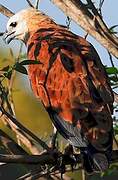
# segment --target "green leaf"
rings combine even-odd
[[[19,62],[19,64],[24,65],[39,64],[43,64],[39,61],[35,60],[25,60],[21,62]]]
[[[17,62],[14,66],[13,69],[14,69],[19,72],[23,74],[27,74],[26,75],[28,74],[26,68],[21,64]]]
[[[113,25],[113,26],[109,28],[109,29],[112,35],[113,34],[117,34],[118,32],[114,31],[115,28],[118,27],[118,25]]]
[[[110,27],[110,31],[111,30],[115,28],[118,27],[118,25],[114,25]]]
[[[115,134],[118,134],[118,129],[113,128],[115,129],[114,130]]]
[[[118,74],[118,69],[114,67],[106,67],[106,72],[109,74]]]

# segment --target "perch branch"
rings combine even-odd
[[[16,163],[31,164],[39,164],[40,162],[40,165],[48,163],[46,164],[53,164],[55,162],[55,158],[51,155],[46,154],[40,155],[4,155],[0,154],[0,162],[11,163]]]
[[[20,146],[10,137],[4,132],[1,129],[0,131],[0,148],[1,152],[5,153],[3,154],[8,154],[8,156],[10,155],[12,156],[13,154],[17,155],[21,154],[19,155],[23,156],[21,155],[26,156],[29,154]],[[34,165],[36,164],[30,164],[30,166],[27,162],[27,164],[22,164],[22,168],[23,167],[28,170],[25,172],[30,172],[30,173],[32,177],[32,172],[36,171],[38,168],[38,172],[41,171],[40,165],[38,164]],[[0,163],[1,167],[2,165],[4,166],[3,169],[7,166],[7,167],[10,166],[6,163]],[[1,179],[3,179],[2,176],[2,166],[0,169],[1,175]],[[16,165],[17,167],[17,164]]]
[[[33,164],[38,164],[42,165],[47,164],[52,164],[56,165],[58,158],[61,157],[66,160],[63,161],[64,165],[67,165],[72,164],[72,159],[70,158],[71,157],[64,154],[61,154],[57,152],[54,151],[50,153],[44,153],[40,155],[6,155],[0,154],[0,162],[9,163],[15,163],[30,164],[28,163]],[[112,155],[111,163],[118,162],[118,150],[113,150]],[[82,163],[82,159],[80,154],[74,154],[74,155],[76,159],[78,164]]]

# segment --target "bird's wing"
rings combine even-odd
[[[97,132],[99,140],[101,137],[103,142],[103,135],[100,136],[101,133],[104,134],[112,129],[112,120],[111,116],[113,100],[113,96],[106,73],[98,55],[93,47],[84,39],[75,35],[62,27],[56,29],[52,28],[44,29],[46,28],[41,29],[33,35],[28,42],[28,55],[29,59],[36,60],[40,61],[40,65],[33,65],[29,66],[29,76],[31,80],[32,87],[34,91],[38,98],[40,98],[50,115],[54,124],[62,135],[67,139],[69,139],[74,145],[79,146],[85,146],[86,142],[82,138],[82,134],[85,139],[85,133],[90,142],[94,141],[94,137]]]

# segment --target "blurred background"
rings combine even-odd
[[[13,98],[17,119],[21,122],[29,129],[38,136],[43,138],[47,142],[52,132],[52,126],[48,116],[40,102],[40,101],[35,98],[32,92],[30,87],[30,83],[27,76],[17,72],[14,80],[13,91]],[[21,42],[15,41],[11,42],[8,46],[3,41],[1,37],[0,39],[0,69],[14,63],[14,58],[13,57],[10,49],[12,49],[14,56],[17,57],[21,44]],[[118,12],[117,14],[118,1],[109,0],[109,1],[106,0],[102,8],[102,12],[103,18],[107,25],[110,27],[118,24]],[[67,19],[67,17],[54,5],[49,1],[51,0],[41,0],[41,2],[39,8],[41,10],[47,14],[51,17],[59,24],[66,25]],[[23,0],[16,1],[10,0],[0,0],[0,4],[4,5],[15,13],[22,9],[24,9],[28,7],[27,1]],[[88,36],[87,40],[93,44],[97,51],[104,65],[111,66],[111,62],[110,62],[108,53],[107,52],[99,43],[95,41],[92,37]],[[86,32],[84,31],[72,21],[71,20],[70,29],[71,31],[81,36],[85,36]],[[6,24],[8,20],[9,19],[1,14],[0,15],[0,32],[4,32],[6,28]],[[81,173],[76,172],[70,174],[70,176],[71,176],[76,180],[80,177],[81,180]],[[116,178],[118,178],[117,174],[116,176],[116,171],[112,171],[114,172],[108,174],[107,179],[111,177],[113,177],[113,173],[115,173]],[[107,177],[102,177],[98,176],[99,177],[94,177],[92,178],[96,180],[99,179],[105,179]],[[117,61],[114,57],[113,60],[116,67],[118,66],[118,59]],[[24,45],[23,47],[22,54],[25,55],[26,53],[26,49]],[[6,131],[6,127],[2,124],[4,123],[0,122],[0,126]],[[97,0],[93,2],[95,2],[97,7],[99,4],[99,0]],[[7,130],[9,134],[13,133]],[[34,1],[32,0],[32,2],[36,2]],[[115,115],[117,116],[117,112]],[[117,27],[116,30],[117,32]]]

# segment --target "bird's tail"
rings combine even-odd
[[[91,144],[87,144],[89,145],[86,147],[80,148],[81,153],[82,155],[83,163],[83,167],[87,173],[92,174],[90,173],[97,172],[103,172],[108,169],[111,159],[112,153],[112,140],[113,136],[112,134],[114,133],[110,132],[111,136],[109,136],[109,142],[107,142],[106,147],[104,150],[100,150],[96,148]]]

